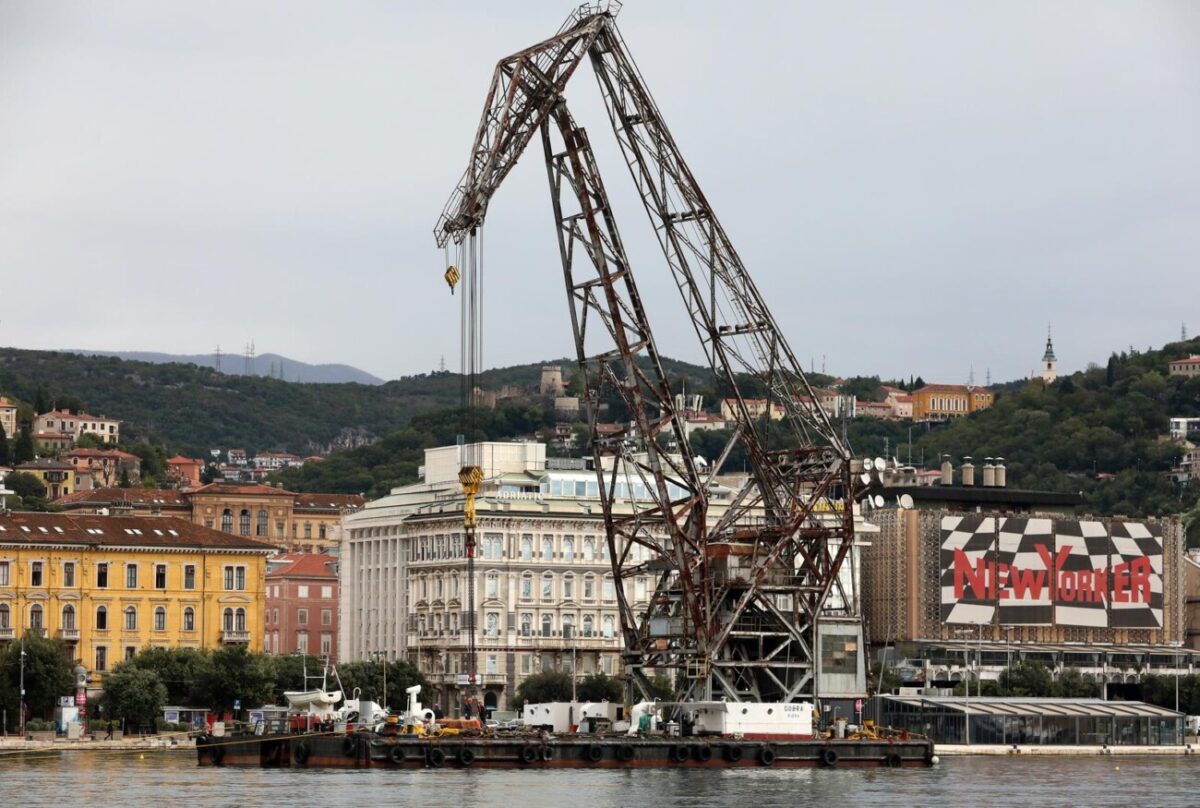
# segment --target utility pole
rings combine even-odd
[[[20,735],[23,740],[26,736],[25,707],[25,696],[26,694],[24,682],[25,663],[26,655],[24,639],[24,627],[22,627],[21,647],[19,656],[20,660],[20,678],[19,687],[20,709]]]

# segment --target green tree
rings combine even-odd
[[[1021,697],[1046,697],[1054,694],[1055,684],[1050,670],[1041,662],[1029,661],[1016,664],[1006,669],[1001,673],[999,681],[999,690],[1006,695]]]
[[[39,384],[36,392],[34,409],[38,415],[42,414],[49,411],[51,406],[44,387]]]
[[[12,458],[12,462],[14,466],[33,460],[36,456],[36,452],[30,424],[24,423],[19,426],[17,436],[13,447]]]
[[[35,475],[27,472],[14,472],[8,474],[5,478],[5,484],[21,501],[21,507],[27,510],[46,510],[50,507],[46,497],[46,488],[42,481]]]
[[[668,677],[659,675],[654,677],[649,681],[652,689],[652,697],[661,701],[666,701],[674,699],[675,695],[675,688],[671,681]]]
[[[10,453],[8,437],[2,425],[0,425],[0,466],[10,466]]]
[[[556,670],[550,670],[528,676],[517,688],[516,699],[518,705],[527,701],[532,704],[561,701],[570,701],[572,693],[571,676],[565,672]]]
[[[337,668],[338,677],[347,695],[351,694],[355,689],[359,689],[361,698],[384,704],[384,662],[362,661],[340,664]],[[399,712],[407,707],[405,689],[417,684],[422,685],[422,693],[431,693],[431,686],[415,665],[407,661],[396,661],[387,663],[386,689],[387,693],[386,704],[392,712]]]
[[[123,719],[127,726],[153,725],[168,697],[168,689],[153,670],[141,668],[131,661],[119,664],[104,677],[104,694],[102,700],[104,714],[112,718]]]
[[[25,700],[31,717],[50,718],[60,697],[74,694],[73,664],[69,654],[69,647],[60,641],[44,638],[34,634],[26,634],[23,645],[25,654],[24,677],[26,696]],[[21,662],[22,642],[8,642],[0,656],[0,709],[6,710],[12,723],[19,717]]]
[[[601,671],[586,676],[577,683],[576,692],[579,701],[599,701],[620,702],[624,700],[625,686],[620,680],[609,677]]]
[[[200,706],[200,690],[212,666],[212,658],[209,652],[192,648],[171,648],[150,647],[142,649],[130,662],[122,664],[154,673],[166,689],[165,704],[181,706]]]
[[[1094,698],[1100,696],[1100,689],[1099,684],[1093,677],[1084,675],[1078,668],[1063,668],[1054,684],[1053,695],[1064,698]]]
[[[197,689],[197,696],[206,705],[218,711],[232,710],[235,701],[240,701],[243,709],[273,702],[275,686],[275,670],[272,657],[259,653],[250,652],[245,645],[231,643],[212,653],[209,666],[202,672]]]

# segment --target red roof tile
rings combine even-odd
[[[285,566],[276,569],[266,574],[266,578],[327,578],[336,580],[338,576],[331,566],[338,561],[336,557],[326,554],[301,554],[292,556],[293,560]]]
[[[106,516],[58,513],[14,512],[0,515],[0,544],[51,544],[96,545],[112,547],[157,547],[244,550],[268,553],[275,551],[273,545],[210,529],[173,517],[148,517]]]

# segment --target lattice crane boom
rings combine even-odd
[[[467,169],[434,229],[438,245],[471,243],[500,184],[540,128],[591,441],[626,648],[627,671],[648,692],[647,670],[681,671],[688,677],[684,697],[793,701],[814,696],[816,622],[853,541],[853,479],[847,450],[688,166],[615,27],[616,5],[582,5],[552,38],[498,62]],[[587,134],[571,117],[562,92],[586,56],[599,83],[609,120],[693,326],[736,423],[734,439],[744,445],[753,472],[743,488],[721,501],[691,450],[604,187]],[[600,403],[618,404],[628,412],[628,427],[600,432]],[[635,603],[623,583],[653,577],[654,595]],[[743,391],[752,383],[765,401]]]

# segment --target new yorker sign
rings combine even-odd
[[[941,524],[941,618],[947,624],[1052,625],[1121,628],[1162,628],[1163,615],[1163,546],[1160,526],[1154,523],[1090,521],[965,515],[944,517]]]

